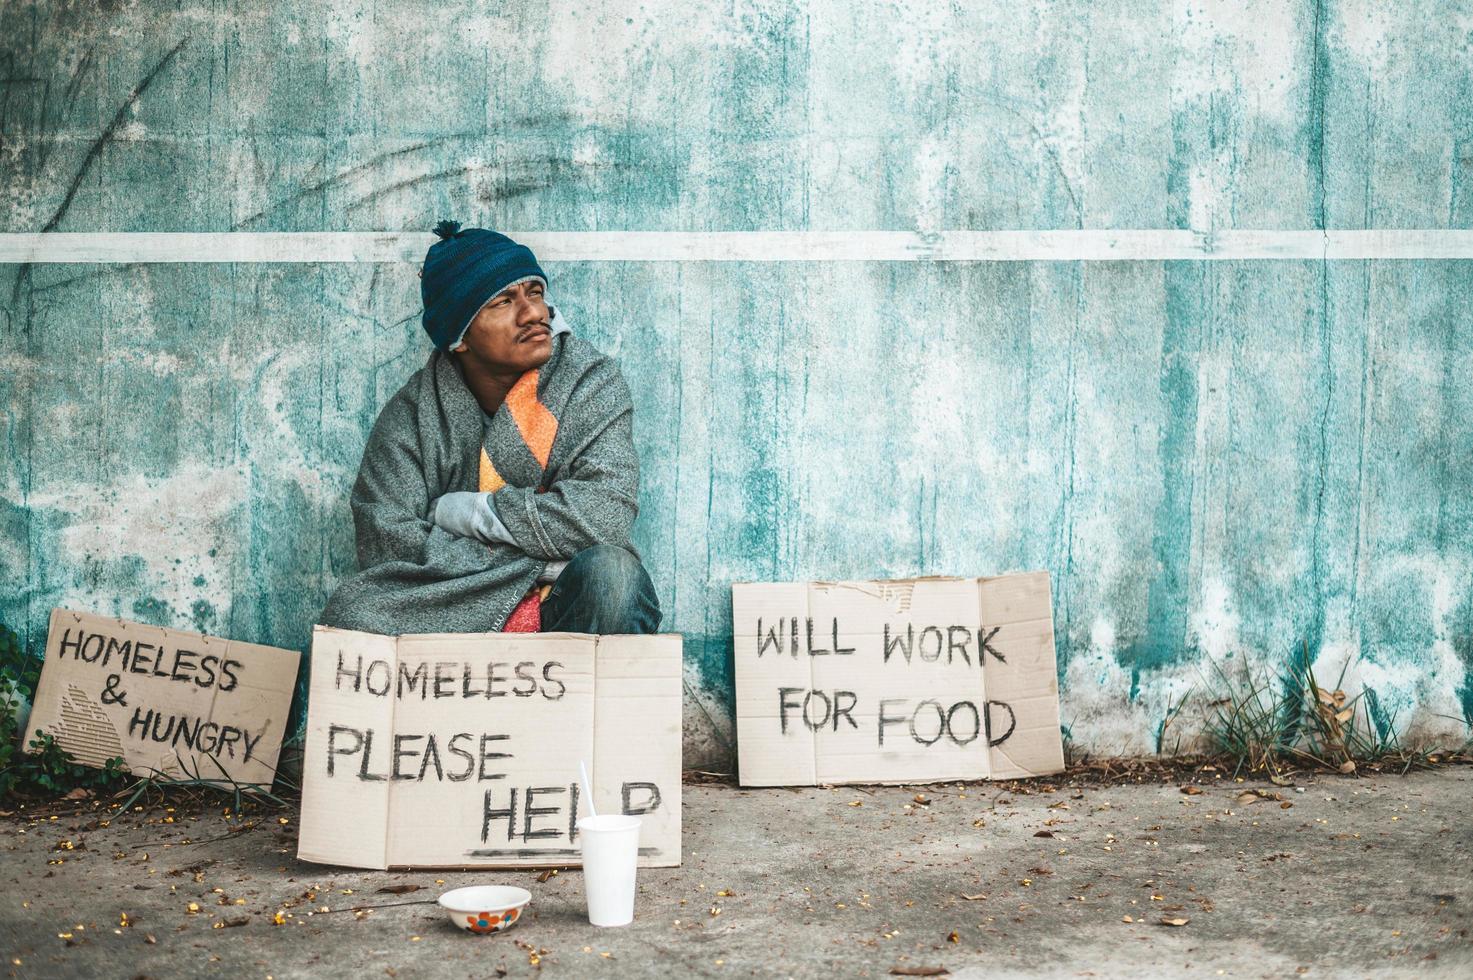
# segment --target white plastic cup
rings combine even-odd
[[[638,817],[621,815],[601,815],[580,818],[577,823],[581,846],[584,879],[589,921],[595,926],[612,927],[628,925],[633,919],[636,871],[641,821]]]

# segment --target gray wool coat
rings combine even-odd
[[[569,559],[586,547],[609,543],[632,550],[630,535],[637,512],[639,471],[632,430],[633,409],[629,388],[616,364],[584,340],[565,333],[554,338],[554,353],[538,374],[538,397],[559,422],[545,472],[529,450],[505,404],[485,423],[485,416],[451,356],[437,350],[383,408],[371,432],[351,495],[359,571],[338,584],[319,619],[325,625],[382,634],[497,631],[549,562]],[[431,521],[433,503],[444,492],[477,490],[482,443],[507,485],[493,497],[496,513],[520,546],[486,543],[446,532]]]

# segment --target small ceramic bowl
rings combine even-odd
[[[531,899],[531,893],[522,888],[511,886],[469,886],[450,890],[439,897],[438,903],[446,912],[451,922],[463,930],[477,934],[484,934],[504,930],[519,921],[523,909]]]

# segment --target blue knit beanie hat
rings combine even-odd
[[[546,286],[548,280],[531,250],[504,235],[481,228],[461,229],[459,221],[441,220],[433,231],[440,239],[429,247],[421,273],[423,309],[422,324],[436,348],[444,352],[458,345],[481,307],[509,285],[536,278]]]

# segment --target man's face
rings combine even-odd
[[[552,354],[551,327],[542,283],[534,280],[516,284],[505,289],[483,305],[474,318],[462,342],[453,351],[465,358],[474,359],[493,372],[523,372],[542,366]]]

